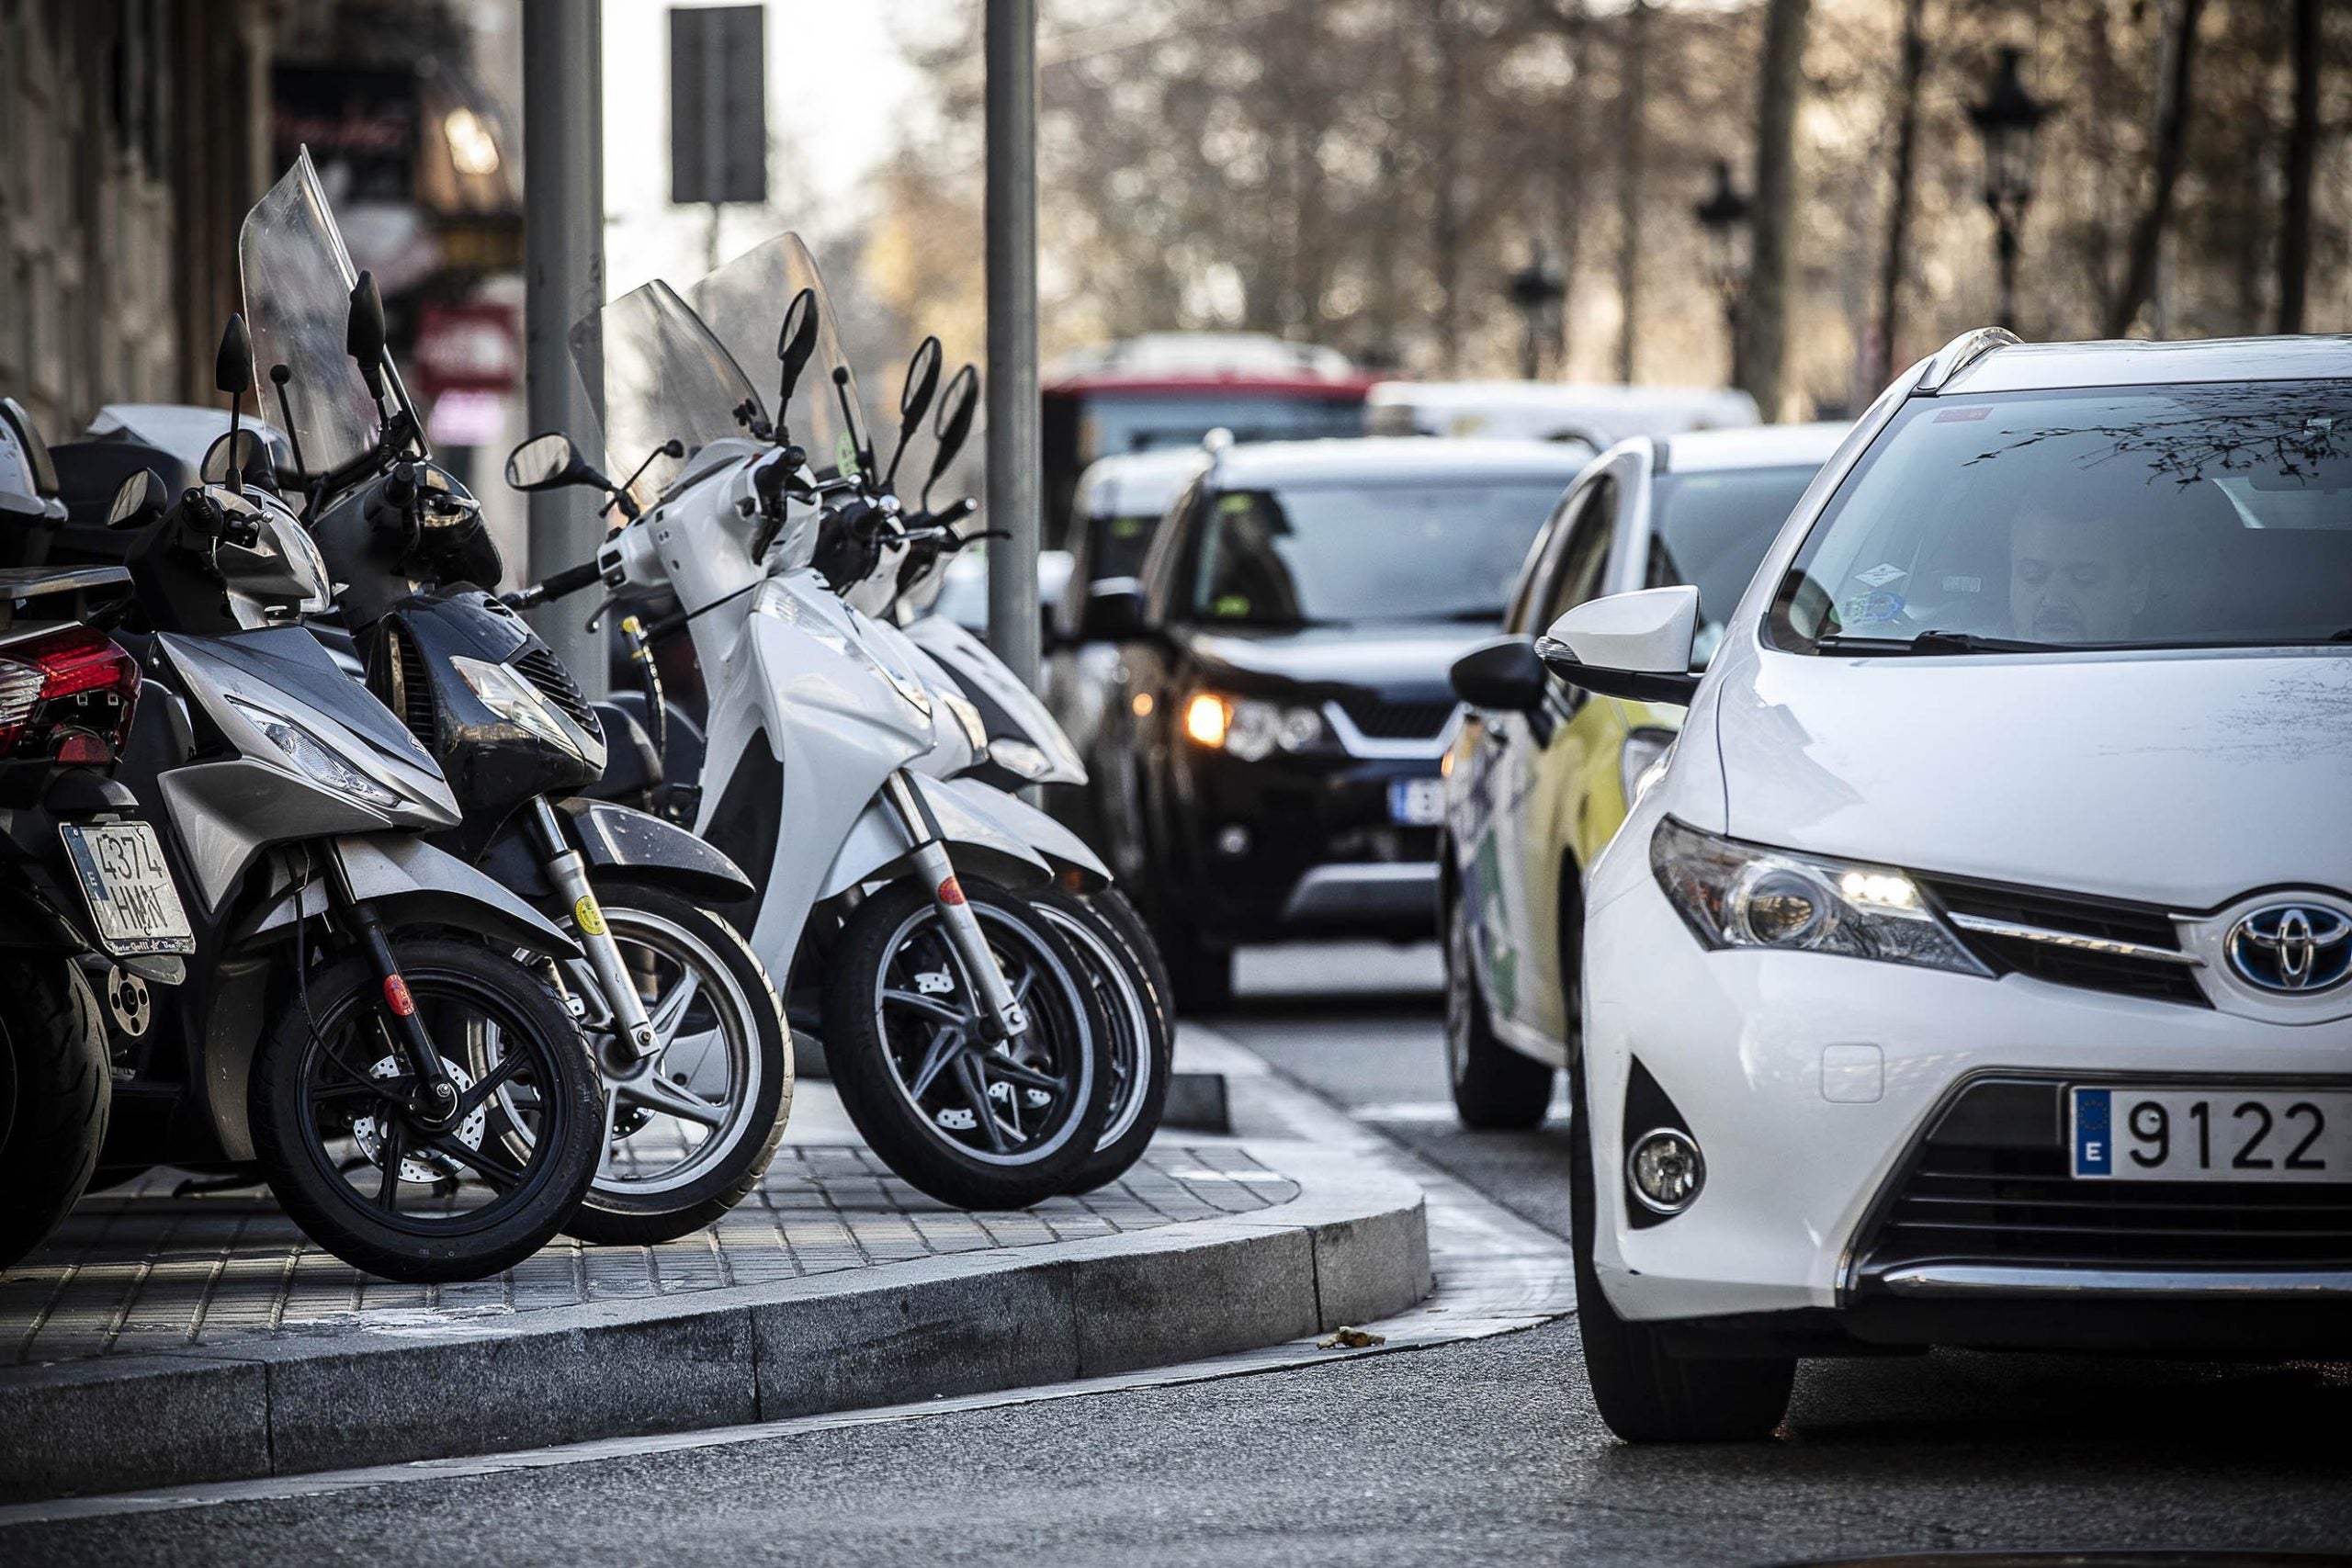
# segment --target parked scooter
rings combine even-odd
[[[703,318],[658,281],[617,300],[574,345],[602,342],[602,358],[582,355],[583,375],[605,393],[607,448],[622,457],[654,453],[626,491],[592,468],[563,435],[538,436],[517,449],[508,477],[520,489],[585,483],[628,498],[629,519],[599,555],[606,584],[628,597],[674,596],[678,611],[645,628],[649,640],[689,633],[708,694],[706,760],[692,799],[698,831],[756,874],[760,892],[743,905],[753,945],[773,970],[822,982],[821,1032],[842,1100],[869,1144],[906,1179],[944,1201],[973,1207],[1024,1206],[1062,1190],[1099,1141],[1112,1087],[1098,1060],[1106,1024],[1080,957],[1015,894],[1063,874],[1100,886],[1101,863],[1057,825],[1001,793],[911,770],[933,749],[938,705],[922,672],[833,591],[896,502],[866,488],[874,459],[819,276],[797,238],[785,235],[714,274],[695,292],[710,310],[773,321],[783,300],[781,409],[812,359],[822,374],[804,420],[808,448],[797,447]]]
[[[153,829],[137,818],[135,797],[108,776],[129,728],[140,680],[136,660],[96,627],[129,603],[130,577],[121,568],[0,569],[0,1269],[28,1254],[55,1228],[89,1184],[105,1139],[113,1096],[104,1030],[80,960],[102,953],[159,984],[177,984],[194,942],[160,856]],[[0,517],[27,531],[60,521],[64,514],[40,434],[12,400],[0,400]]]
[[[116,1112],[104,1163],[220,1169],[258,1165],[278,1201],[313,1239],[357,1267],[398,1280],[475,1279],[510,1266],[541,1247],[569,1217],[594,1172],[600,1095],[576,1025],[554,994],[513,953],[573,960],[580,950],[562,931],[491,878],[422,840],[458,825],[458,807],[433,759],[394,716],[341,671],[299,619],[328,607],[325,563],[292,510],[232,464],[221,479],[173,495],[143,467],[125,480],[109,513],[110,526],[141,530],[127,554],[145,636],[145,681],[121,774],[168,826],[156,862],[187,894],[196,951],[189,978],[170,1001],[118,1030]],[[313,280],[272,352],[307,455],[323,461],[317,494],[379,489],[386,445],[340,344],[343,311],[325,309]],[[251,213],[240,245],[248,278],[304,276],[301,206],[317,193],[282,185]],[[216,369],[234,410],[253,385],[253,344],[233,317]]]

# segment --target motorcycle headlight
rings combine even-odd
[[[1036,781],[1052,770],[1054,763],[1041,750],[1026,741],[1010,738],[1001,738],[989,742],[987,750],[988,759],[1024,780]]]
[[[1278,749],[1294,754],[1318,747],[1329,739],[1329,729],[1318,708],[1245,697],[1235,698],[1206,691],[1194,694],[1185,705],[1182,726],[1188,738],[1205,748],[1222,750],[1248,762],[1261,760]]]
[[[1622,745],[1620,761],[1623,798],[1629,811],[1647,788],[1663,773],[1664,764],[1677,737],[1677,731],[1652,728],[1632,728]]]
[[[232,697],[231,704],[251,723],[300,771],[323,786],[380,810],[391,810],[402,804],[401,795],[352,765],[328,743],[298,724],[275,711]]]
[[[1991,972],[1955,938],[1905,873],[1891,867],[1770,849],[1702,832],[1668,818],[1661,821],[1651,840],[1651,867],[1662,890],[1701,942],[1710,948],[1757,947],[1832,953],[1989,976]]]
[[[451,656],[448,662],[487,708],[529,734],[584,761],[593,761],[587,749],[587,739],[526,677],[510,666],[462,656]]]

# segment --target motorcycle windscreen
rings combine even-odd
[[[835,310],[816,261],[797,233],[786,232],[752,249],[704,277],[687,292],[693,307],[717,339],[762,386],[780,389],[780,339],[789,304],[805,287],[813,294],[817,344],[786,403],[774,414],[779,427],[808,452],[810,468],[820,480],[864,473],[872,453],[867,413],[842,338]]]
[[[326,474],[372,447],[379,421],[358,368],[346,351],[350,295],[357,277],[306,148],[283,177],[247,212],[240,231],[238,248],[246,321],[254,348],[256,395],[276,403],[272,367],[287,366],[286,406],[303,464],[311,475]]]
[[[746,434],[750,419],[764,417],[763,405],[742,370],[696,314],[666,283],[656,278],[577,321],[569,335],[572,358],[593,406],[602,406],[605,468],[616,482],[628,483],[634,502],[648,510],[664,492],[695,449],[715,440]],[[673,438],[684,444],[685,457],[657,456],[658,448]],[[585,452],[594,443],[578,442]]]

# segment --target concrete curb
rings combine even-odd
[[[1431,1288],[1421,1189],[1357,1153],[1316,1143],[1251,1141],[1251,1150],[1299,1187],[1295,1200],[1269,1209],[1113,1236],[945,1257],[675,1298],[433,1322],[418,1328],[253,1341],[0,1372],[0,1503],[294,1473],[733,1425],[1062,1382],[1250,1349],[1404,1311]]]

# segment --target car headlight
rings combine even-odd
[[[1662,890],[1702,944],[1710,948],[1758,947],[1833,953],[1983,976],[1991,974],[1949,931],[1908,876],[1895,868],[1764,848],[1702,832],[1668,818],[1662,820],[1651,840],[1651,867]]]
[[[1053,770],[1053,761],[1041,750],[1029,742],[1011,738],[1001,738],[989,742],[986,752],[988,759],[1025,781],[1036,781]]]
[[[1206,749],[1220,749],[1248,762],[1261,760],[1278,749],[1294,754],[1317,748],[1329,739],[1329,729],[1318,708],[1199,691],[1189,699],[1183,712],[1183,729],[1189,739]]]
[[[941,693],[940,700],[956,718],[970,749],[976,756],[987,754],[990,748],[985,721],[974,704],[958,693]]]
[[[353,766],[329,744],[287,716],[232,696],[230,703],[272,743],[297,769],[323,786],[382,811],[400,807],[402,796]]]
[[[489,710],[531,735],[584,761],[591,761],[584,738],[523,674],[510,666],[462,656],[450,656],[448,662]]]
[[[1649,786],[1663,773],[1665,762],[1678,736],[1675,730],[1653,728],[1632,728],[1622,744],[1620,760],[1623,798],[1629,811]]]

